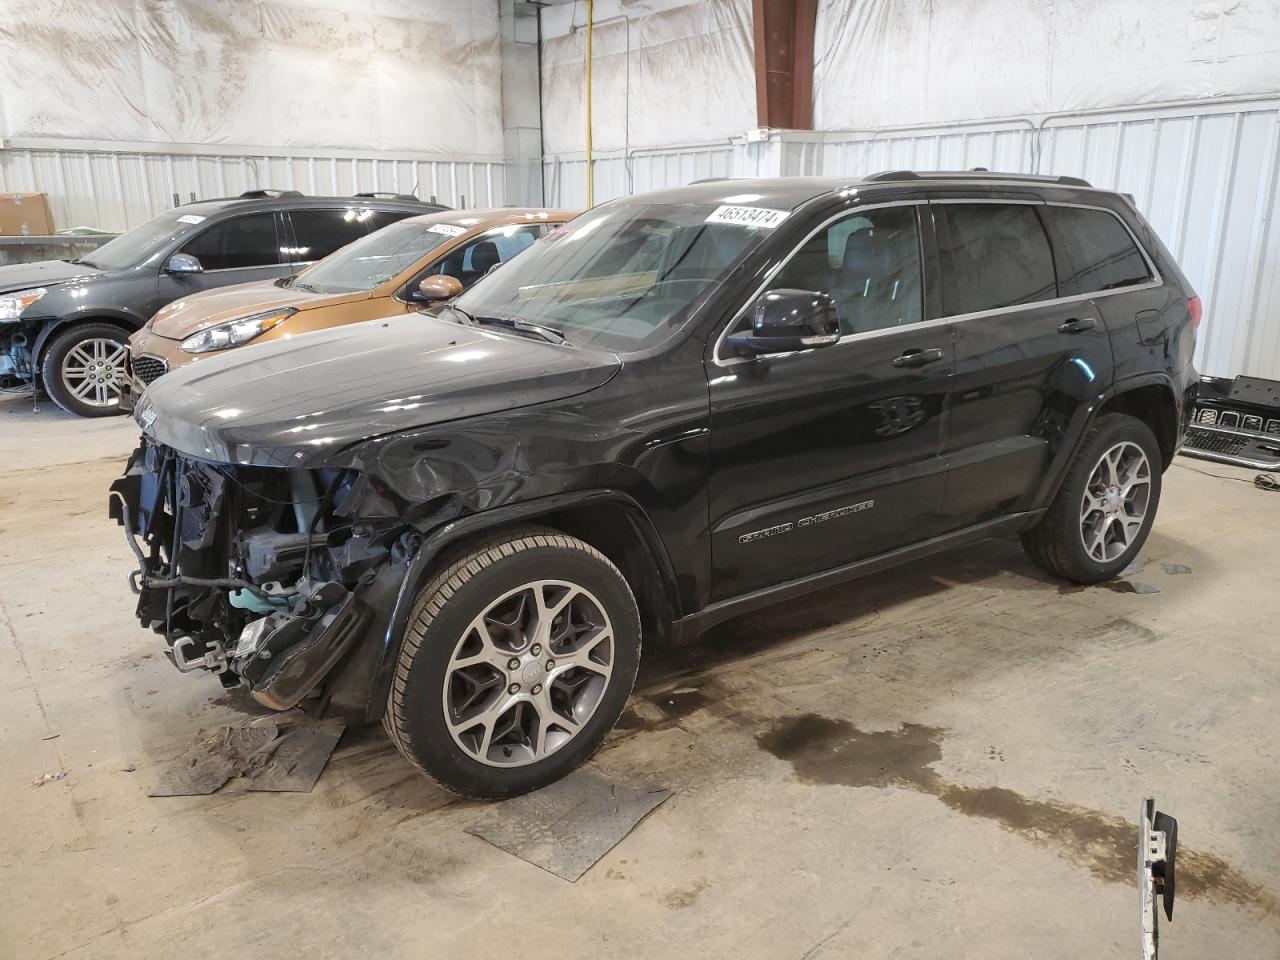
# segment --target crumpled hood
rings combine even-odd
[[[153,334],[166,338],[180,340],[208,327],[271,309],[290,307],[301,310],[317,306],[326,306],[367,298],[368,292],[338,295],[322,295],[294,288],[277,286],[274,280],[266,280],[234,285],[196,293],[174,301],[157,312],[149,327]]]
[[[80,264],[73,264],[64,260],[47,260],[33,262],[0,266],[0,293],[6,293],[22,289],[44,287],[80,278],[89,278],[103,274],[103,271]]]
[[[134,417],[148,435],[191,456],[216,461],[282,466],[317,466],[335,451],[367,439],[415,428],[574,396],[605,384],[622,365],[617,356],[489,332],[416,313],[317,331],[301,337],[253,344],[178,369],[154,381],[137,404]]]

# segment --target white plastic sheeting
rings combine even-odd
[[[815,41],[815,126],[820,129],[865,128],[1053,113],[1280,91],[1280,7],[1275,0],[886,0],[820,0]]]
[[[89,0],[0,0],[0,134],[6,137],[316,149],[502,155],[497,3],[447,0]]]
[[[593,152],[605,157],[643,148],[724,139],[756,124],[751,0],[599,0],[594,4],[596,28],[593,32]],[[545,152],[549,157],[585,151],[585,31],[580,29],[585,23],[585,3],[575,2],[542,10],[543,131]]]

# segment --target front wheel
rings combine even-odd
[[[1092,425],[1051,506],[1039,524],[1021,538],[1025,549],[1034,561],[1053,574],[1083,584],[1099,583],[1117,575],[1136,558],[1149,533],[1160,499],[1162,458],[1156,438],[1146,423],[1124,414],[1103,415]]]
[[[552,530],[531,529],[481,543],[442,570],[420,591],[399,659],[383,723],[401,753],[443,787],[455,793],[478,798],[506,797],[536,789],[566,775],[593,754],[620,716],[633,685],[639,664],[641,637],[637,604],[622,573],[591,545]]]
[[[128,355],[128,332],[112,323],[92,322],[72,326],[58,333],[45,350],[41,368],[42,382],[50,397],[66,412],[85,417],[109,416],[121,412],[120,399],[126,375],[125,366]]]

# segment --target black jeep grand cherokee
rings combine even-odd
[[[792,595],[978,539],[1018,533],[1035,561],[1074,582],[1099,582],[1119,572],[1138,552],[1156,515],[1162,475],[1178,447],[1197,380],[1191,361],[1200,305],[1166,250],[1127,199],[1069,178],[894,172],[857,180],[791,179],[705,183],[606,203],[558,230],[437,314],[370,322],[237,351],[161,378],[135,411],[146,436],[113,490],[112,514],[126,526],[140,568],[133,576],[140,620],[166,637],[179,669],[205,668],[278,710],[300,705],[381,721],[403,754],[451,791],[490,798],[530,790],[564,775],[594,752],[623,709],[637,671],[642,635],[680,636]]]

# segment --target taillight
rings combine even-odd
[[[1203,310],[1199,296],[1193,296],[1187,300],[1187,305],[1190,315],[1193,329],[1197,329],[1200,324]]]

